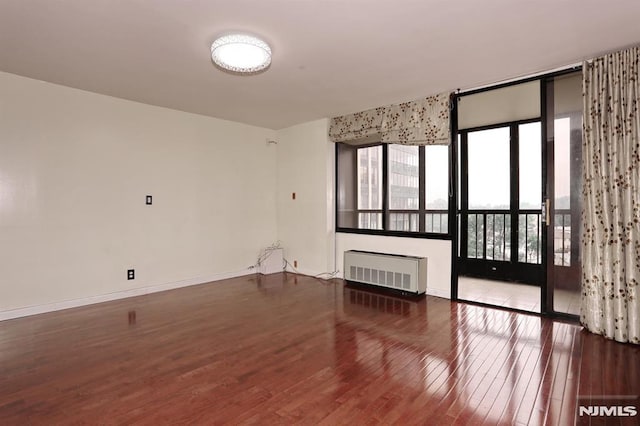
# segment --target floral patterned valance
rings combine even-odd
[[[379,107],[377,108],[368,110],[352,114],[345,115],[332,118],[330,124],[329,133],[330,139],[334,142],[346,142],[365,139],[373,137],[379,134],[385,109],[385,107]]]
[[[329,130],[329,137],[334,142],[341,142],[352,143],[364,140],[376,138],[382,142],[412,145],[449,144],[450,138],[450,96],[448,92],[414,101],[381,107],[352,114],[332,118]]]

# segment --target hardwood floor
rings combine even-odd
[[[640,395],[640,347],[612,342],[582,330],[576,325],[429,297],[406,299],[343,286],[339,281],[329,282],[291,274],[278,274],[267,276],[250,276],[48,314],[0,322],[0,425],[51,424],[365,424],[574,424],[578,395]]]

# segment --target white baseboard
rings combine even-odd
[[[327,279],[330,278],[326,272],[325,273],[316,271],[309,270],[301,268],[297,268],[294,270],[293,268],[287,267],[285,272],[301,275],[317,278],[323,279]],[[337,277],[335,278],[339,278],[341,277]]]
[[[143,287],[100,295],[46,304],[0,311],[0,321],[67,309],[89,305],[153,293],[216,281],[248,275],[257,273],[251,269],[199,277],[167,283]]]
[[[451,297],[450,290],[444,290],[431,288],[427,287],[426,294],[432,296],[434,296],[447,299],[451,299]]]
[[[95,296],[26,307],[0,311],[0,321],[40,314],[116,300],[164,291],[232,278],[254,274],[257,272],[251,268],[245,270],[216,274],[156,285],[143,287]],[[428,295],[450,299],[450,293],[444,290],[427,288]],[[314,277],[319,275],[320,272],[303,269],[297,269],[296,271],[288,270],[287,272]]]

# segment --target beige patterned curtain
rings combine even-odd
[[[379,135],[382,123],[385,107],[380,107],[374,109],[332,118],[330,122],[329,133],[330,140],[334,142],[353,142],[380,139]]]
[[[353,114],[332,118],[329,130],[329,137],[334,142],[343,142],[356,144],[368,141],[380,141],[388,143],[414,145],[448,144],[450,140],[450,93],[443,93],[438,95],[419,100],[381,107]]]
[[[596,58],[592,64],[584,63],[584,87],[583,202],[582,262],[583,272],[582,285],[581,322],[588,330],[622,342],[640,343],[640,188],[640,119],[638,104],[640,100],[639,65],[640,49],[638,47]]]

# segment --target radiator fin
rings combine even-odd
[[[397,272],[393,275],[395,275],[394,286],[398,288],[402,288],[402,274]]]
[[[403,282],[402,287],[405,289],[410,289],[411,278],[410,274],[405,274],[407,273],[403,274]]]

